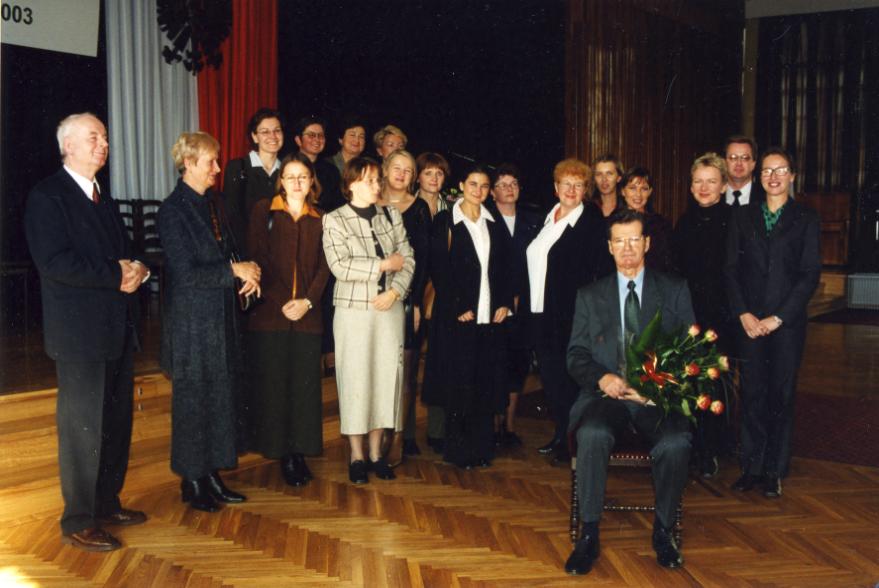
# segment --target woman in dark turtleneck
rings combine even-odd
[[[696,159],[691,168],[691,192],[694,199],[676,224],[672,238],[672,250],[676,267],[681,276],[687,280],[697,321],[703,329],[711,328],[719,334],[718,347],[729,351],[735,327],[729,308],[723,274],[725,259],[727,229],[732,209],[722,199],[728,179],[725,160],[716,154],[709,152]],[[718,473],[717,455],[720,449],[723,417],[700,412],[701,421],[697,429],[695,446],[700,456],[700,465],[703,477],[710,478]]]

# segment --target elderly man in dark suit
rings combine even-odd
[[[599,555],[599,523],[603,509],[608,462],[617,434],[630,424],[651,443],[656,506],[653,541],[658,563],[664,567],[679,567],[683,562],[672,532],[675,512],[686,483],[691,440],[688,420],[674,411],[663,418],[660,408],[648,404],[625,380],[625,346],[640,334],[658,310],[662,312],[663,328],[668,330],[694,322],[689,290],[685,281],[644,267],[645,255],[650,246],[650,238],[644,235],[644,216],[637,212],[625,209],[608,218],[609,247],[618,271],[578,290],[567,360],[568,370],[582,392],[570,411],[570,430],[576,431],[578,488],[583,526],[581,536],[565,566],[567,573],[587,574]]]
[[[103,167],[109,154],[105,125],[91,113],[69,115],[58,126],[57,137],[64,167],[35,186],[28,197],[25,218],[27,241],[41,280],[45,350],[55,360],[58,384],[56,421],[58,432],[60,478],[65,506],[61,520],[62,541],[88,551],[112,551],[122,546],[116,538],[102,529],[100,525],[132,525],[146,521],[144,513],[122,508],[119,498],[127,468],[132,424],[133,352],[136,341],[132,314],[128,308],[132,295],[148,276],[147,267],[130,259],[130,242],[114,202],[100,187],[94,176]]]

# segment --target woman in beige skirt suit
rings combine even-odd
[[[402,430],[402,407],[404,316],[402,301],[407,296],[415,265],[413,251],[409,244],[401,215],[394,207],[380,207],[376,205],[381,188],[381,169],[378,163],[368,158],[354,158],[346,164],[342,177],[343,193],[350,202],[323,217],[323,247],[330,270],[336,278],[333,296],[335,311],[333,329],[335,341],[336,377],[339,399],[341,433],[348,436],[351,448],[349,479],[356,484],[366,483],[369,468],[381,479],[393,479],[395,475],[381,454],[382,433],[385,429]],[[364,449],[364,437],[368,437],[368,464]]]

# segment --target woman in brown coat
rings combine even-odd
[[[250,215],[248,237],[249,251],[263,269],[263,303],[257,306],[250,317],[248,347],[251,369],[252,436],[254,448],[267,458],[280,460],[282,472],[287,483],[294,486],[304,485],[312,477],[303,455],[315,456],[322,452],[322,416],[320,360],[322,324],[320,300],[330,272],[322,248],[322,212],[315,207],[320,190],[313,164],[305,155],[297,154],[286,157],[281,164],[276,197],[257,202]]]

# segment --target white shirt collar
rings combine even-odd
[[[452,208],[452,217],[453,223],[457,224],[465,219],[469,221],[470,220],[460,209],[463,202],[463,198],[455,202]],[[494,218],[489,211],[484,205],[480,205],[480,215],[476,222],[477,223],[483,219],[494,222]]]
[[[101,193],[100,187],[96,179],[95,180],[91,180],[74,171],[66,165],[62,167],[72,178],[83,191],[90,201],[92,199],[93,191],[93,186],[97,186],[99,194]]]
[[[250,163],[251,167],[263,168],[262,162],[257,151],[251,150],[249,154]],[[273,166],[271,172],[272,173],[279,169],[280,165],[280,161],[276,158]]]
[[[577,223],[585,208],[584,204],[582,203],[562,219],[558,222],[563,222],[572,227]],[[561,203],[557,203],[548,213],[545,219],[544,225],[554,223],[556,211],[560,208]]]

